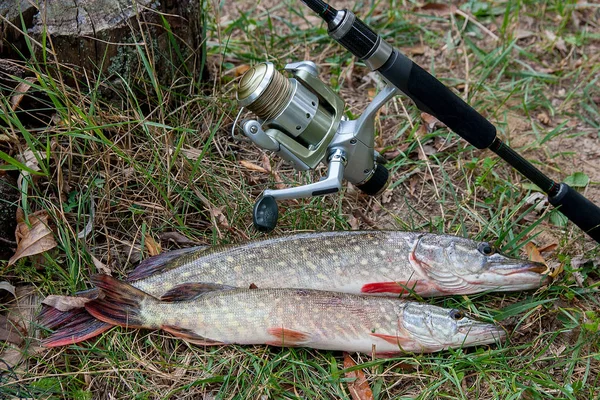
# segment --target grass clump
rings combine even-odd
[[[348,116],[360,115],[376,87],[365,66],[328,38],[324,25],[298,1],[204,3],[204,56],[209,79],[201,82],[198,71],[187,70],[183,79],[166,85],[153,68],[153,52],[143,45],[127,47],[139,61],[127,77],[112,72],[92,78],[57,74],[51,61],[27,59],[19,64],[35,78],[26,96],[32,101],[13,111],[8,97],[2,100],[2,127],[20,139],[1,144],[5,161],[15,170],[27,169],[15,156],[31,149],[39,165],[25,180],[28,189],[19,204],[26,214],[45,209],[49,213],[59,246],[42,256],[18,261],[15,266],[0,265],[0,274],[15,284],[32,283],[41,294],[70,294],[88,286],[88,278],[103,266],[120,276],[149,254],[148,242],[157,242],[165,250],[193,244],[233,243],[262,236],[251,227],[251,210],[258,195],[280,179],[287,185],[310,182],[325,172],[298,173],[278,159],[229,135],[238,110],[233,97],[241,66],[269,60],[280,66],[307,58],[319,64],[321,78],[337,90],[346,101]],[[398,229],[443,232],[492,241],[505,252],[523,255],[527,242],[540,247],[558,245],[548,256],[550,263],[565,268],[553,285],[533,293],[487,294],[427,301],[450,307],[460,307],[516,328],[508,342],[494,347],[447,351],[431,355],[410,354],[386,360],[357,356],[377,398],[544,399],[548,398],[585,399],[599,396],[598,246],[553,211],[532,201],[538,190],[488,152],[474,149],[445,128],[427,129],[419,111],[402,95],[385,106],[378,117],[376,146],[388,160],[393,182],[382,198],[364,197],[350,186],[339,195],[281,203],[277,235],[301,230]],[[598,84],[600,33],[598,8],[590,3],[522,0],[482,2],[470,1],[434,12],[407,2],[344,3],[360,16],[391,43],[460,94],[498,127],[500,137],[554,178],[583,173],[590,179],[582,189],[593,202],[600,203],[597,157],[600,153]],[[335,352],[257,347],[206,348],[191,346],[156,332],[115,329],[93,340],[67,348],[37,352],[20,369],[4,373],[0,380],[0,397],[87,398],[349,398],[341,355]],[[277,171],[277,175],[248,170],[239,161],[245,161]],[[173,47],[173,66],[188,54]]]

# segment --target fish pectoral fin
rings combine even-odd
[[[291,329],[280,327],[275,327],[267,329],[268,333],[276,338],[276,340],[267,342],[267,344],[277,346],[286,346],[291,347],[296,346],[300,346],[309,341],[310,337],[310,334],[303,332]]]
[[[371,333],[371,336],[382,339],[391,344],[396,345],[401,349],[402,349],[409,346],[412,342],[411,340],[397,335],[391,335],[383,334]]]
[[[369,283],[362,286],[361,291],[363,293],[391,293],[403,295],[407,295],[413,293],[418,295],[425,294],[429,294],[434,287],[429,282],[422,280],[413,280],[411,281],[402,281],[380,282]]]
[[[160,300],[166,302],[173,302],[193,300],[202,295],[209,292],[235,289],[235,287],[231,286],[212,283],[197,282],[195,283],[186,283],[177,286],[168,291],[160,297]]]
[[[209,346],[216,345],[224,345],[225,343],[217,341],[203,337],[188,329],[175,326],[171,325],[162,325],[161,328],[166,331],[179,338],[181,338],[191,343],[198,345],[205,345]]]

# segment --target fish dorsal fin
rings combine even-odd
[[[128,275],[127,280],[131,282],[146,278],[157,273],[162,272],[177,267],[179,264],[172,264],[171,261],[191,253],[201,253],[207,250],[210,246],[198,246],[194,247],[186,248],[165,252],[144,260]]]
[[[186,283],[177,286],[168,291],[160,297],[160,300],[166,302],[188,301],[193,300],[200,296],[209,292],[228,290],[236,289],[235,287],[231,286],[212,283],[198,282],[193,283]]]

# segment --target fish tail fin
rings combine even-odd
[[[67,311],[63,311],[51,306],[43,304],[41,312],[37,315],[37,322],[43,327],[47,329],[52,330],[60,326],[62,326],[79,317],[83,314],[87,315],[87,313],[83,307],[79,308],[75,308]],[[76,297],[82,297],[93,300],[97,298],[99,293],[98,288],[92,288],[75,294]]]
[[[149,301],[157,301],[157,299],[127,283],[118,280],[110,276],[100,274],[92,277],[91,281],[99,288],[104,297],[89,302],[85,304],[86,310],[94,317],[109,324],[135,328],[140,328],[144,327],[151,328],[155,327],[146,325],[142,313],[142,306]]]
[[[81,314],[88,314],[83,308],[79,309],[75,309],[67,311],[61,311],[53,307],[47,305],[43,305],[42,309],[37,318],[37,322],[44,328],[51,330],[63,325],[76,318]]]
[[[112,325],[99,320],[98,320],[84,310],[76,317],[46,338],[41,341],[42,345],[46,347],[56,347],[75,344],[99,335],[103,333],[112,327]]]

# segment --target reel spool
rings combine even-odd
[[[254,207],[254,225],[260,231],[270,231],[275,227],[278,216],[276,200],[309,197],[339,192],[343,178],[350,181],[366,194],[376,195],[384,191],[389,182],[389,172],[380,162],[384,159],[373,149],[374,133],[374,118],[378,109],[398,92],[395,88],[388,86],[376,97],[357,120],[349,120],[343,116],[345,102],[318,78],[317,66],[309,60],[286,65],[285,70],[293,75],[290,79],[277,70],[272,63],[261,63],[248,70],[240,80],[236,97],[240,106],[253,112],[257,116],[256,120],[245,120],[241,122],[241,129],[247,137],[261,148],[273,151],[299,171],[313,169],[321,162],[328,163],[328,176],[318,182],[296,187],[277,190],[266,189]]]

